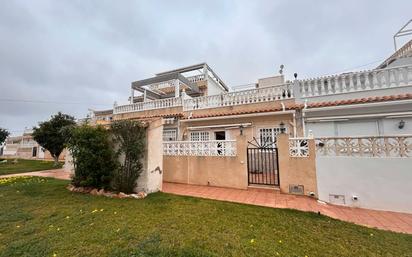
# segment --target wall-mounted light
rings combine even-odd
[[[283,121],[281,121],[280,125],[279,123],[280,129],[280,131],[282,134],[285,133],[285,125]]]
[[[240,130],[240,135],[243,135],[243,127],[244,129],[243,125],[241,125],[239,126]]]
[[[400,129],[403,129],[405,125],[405,121],[403,120],[401,120],[398,125],[399,130]]]

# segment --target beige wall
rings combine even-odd
[[[237,156],[233,157],[191,156],[164,156],[163,161],[164,172],[163,179],[166,182],[172,182],[202,185],[237,188],[245,189],[248,185],[247,176],[247,163],[246,156],[247,140],[252,134],[252,128],[245,128],[241,136],[239,130],[237,130],[236,140],[237,142]]]
[[[290,157],[289,152],[289,137],[285,134],[281,134],[278,138],[279,165],[280,187],[281,192],[285,193],[289,193],[289,185],[303,185],[304,189],[305,195],[309,195],[310,192],[314,192],[317,198],[318,192],[317,187],[316,168],[315,143],[313,139],[309,140],[309,157]]]

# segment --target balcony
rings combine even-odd
[[[212,140],[210,141],[175,141],[163,142],[163,154],[167,156],[236,156],[236,140]]]
[[[298,83],[299,90],[302,98],[306,98],[324,96],[356,92],[404,87],[403,86],[412,86],[412,65],[382,69],[347,73],[336,75],[303,80],[299,80]]]
[[[171,98],[159,99],[150,101],[142,102],[131,104],[124,105],[114,106],[113,113],[116,114],[144,111],[149,110],[167,108],[182,106],[182,98],[178,97],[176,98]]]
[[[283,100],[290,99],[294,98],[292,87],[292,84],[286,84],[280,86],[268,87],[253,89],[232,92],[224,94],[205,96],[188,99],[184,100],[184,111],[203,109],[222,107],[239,105],[257,103],[267,102],[279,100]]]

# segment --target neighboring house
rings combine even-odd
[[[133,82],[128,104],[115,104],[113,110],[95,111],[91,118],[91,123],[107,125],[112,121],[127,119],[149,121],[161,118],[163,122],[163,181],[240,188],[246,189],[251,186],[278,186],[282,192],[306,194],[328,201],[327,197],[335,197],[348,206],[349,192],[331,192],[331,188],[319,183],[319,175],[334,168],[319,162],[320,154],[325,155],[347,156],[356,155],[362,157],[412,157],[412,54],[411,40],[375,69],[369,71],[351,72],[323,77],[285,81],[283,74],[267,78],[259,79],[257,83],[231,91],[215,72],[205,63],[159,73],[151,78]],[[392,178],[385,172],[381,182],[388,178],[404,183],[406,177]],[[354,144],[350,139],[336,145],[342,138],[359,136]],[[401,203],[390,209],[402,210]],[[407,158],[402,163],[403,168],[411,159]],[[378,204],[371,207],[386,209]],[[317,166],[321,167],[321,172],[317,175]],[[412,212],[412,205],[405,210]],[[328,181],[324,175],[320,181]],[[379,189],[367,189],[374,192]]]
[[[18,136],[8,137],[5,142],[3,148],[2,157],[17,158],[29,159],[52,160],[52,158],[49,152],[43,148],[33,139],[32,134],[32,130],[26,129],[22,135]],[[64,160],[65,156],[65,153],[61,153],[59,160]]]

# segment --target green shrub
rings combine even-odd
[[[86,125],[70,128],[67,144],[73,158],[74,169],[75,173],[72,179],[72,185],[79,186],[101,188],[109,189],[110,185],[113,176],[113,172],[117,169],[117,162],[114,150],[113,144],[110,139],[110,132],[101,126],[93,127]]]
[[[142,166],[141,159],[143,158],[145,150],[145,142],[146,128],[139,122],[127,120],[122,121],[117,121],[111,124],[111,130],[116,147],[116,154],[120,164],[116,170],[113,177],[112,186],[114,190],[126,193],[132,193],[136,185],[137,180],[142,170]]]

